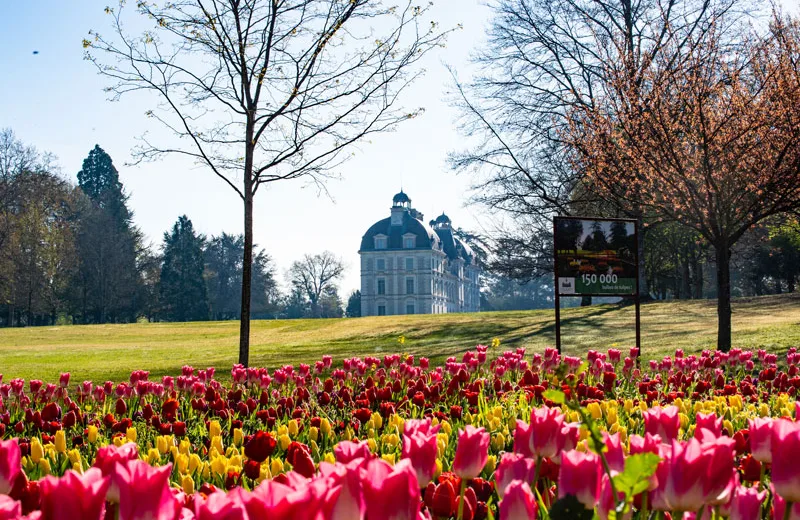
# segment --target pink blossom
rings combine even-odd
[[[562,454],[562,462],[559,474],[558,487],[559,499],[569,494],[574,496],[583,504],[586,509],[593,509],[598,501],[600,491],[602,468],[599,456],[593,453],[585,453],[574,450]]]
[[[416,520],[420,507],[420,491],[417,482],[416,474],[408,459],[403,459],[393,467],[381,459],[372,459],[368,463],[362,479],[367,516],[371,520]]]
[[[21,463],[21,451],[17,439],[12,439],[5,441],[0,441],[0,494],[8,494],[12,488],[14,482],[21,470],[20,461]]]
[[[527,482],[520,480],[512,480],[505,489],[500,507],[500,520],[526,520],[538,518],[538,506],[534,495]]]
[[[488,450],[490,439],[490,435],[486,432],[484,428],[476,428],[471,425],[467,425],[464,430],[460,431],[455,455],[452,467],[454,473],[463,479],[471,479],[477,477],[483,469],[488,459]]]
[[[118,463],[112,476],[112,480],[119,493],[119,520],[174,520],[181,508],[170,490],[169,483],[169,478],[172,468],[171,464],[156,468],[141,460],[135,459]]]
[[[109,486],[109,477],[104,477],[99,469],[91,468],[82,475],[69,469],[60,479],[49,475],[39,482],[41,497],[41,511],[43,520],[71,520],[75,519],[94,520],[103,518],[105,507],[105,499],[107,490]]]

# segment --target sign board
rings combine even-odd
[[[635,305],[636,348],[640,348],[640,306],[638,276],[639,271],[638,254],[638,224],[637,220],[582,217],[554,217],[554,254],[556,345],[560,355],[561,346],[560,296],[616,296],[633,298]]]
[[[558,294],[565,296],[631,296],[637,293],[637,274],[638,270],[637,247],[637,224],[635,220],[590,218],[555,217],[554,222],[554,255]]]

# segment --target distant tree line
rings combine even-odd
[[[0,131],[0,327],[62,324],[119,323],[146,321],[240,320],[244,242],[243,235],[223,234],[207,237],[197,233],[187,215],[181,216],[164,236],[160,248],[148,244],[133,220],[126,193],[110,156],[97,145],[89,153],[77,175],[77,186],[64,178],[55,163],[55,158],[19,141],[10,129]],[[292,291],[282,295],[277,282],[275,262],[266,251],[253,245],[252,284],[250,317],[259,319],[315,317],[342,317],[345,309],[336,287],[344,271],[344,263],[330,252],[307,256],[291,265],[287,277]]]

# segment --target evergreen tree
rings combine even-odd
[[[79,219],[80,223],[77,242],[80,265],[74,284],[78,286],[71,291],[78,296],[76,307],[80,309],[81,321],[98,323],[136,320],[139,309],[138,301],[140,280],[137,263],[137,252],[141,247],[141,233],[132,225],[132,214],[127,207],[128,198],[125,194],[116,169],[109,155],[97,145],[90,152],[78,174],[79,187],[88,200]]]
[[[180,217],[173,227],[171,233],[164,233],[163,262],[161,271],[159,296],[162,310],[161,317],[169,321],[195,321],[208,319],[208,302],[205,282],[203,276],[204,267],[203,258],[203,237],[196,234],[188,217],[184,215]]]
[[[361,317],[361,294],[360,290],[354,290],[348,298],[348,301],[346,309],[346,317]]]

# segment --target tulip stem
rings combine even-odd
[[[702,520],[703,516],[705,512],[706,505],[704,504],[699,510],[696,516],[697,520]]]
[[[785,504],[785,508],[783,516],[783,520],[789,520],[791,516],[791,512],[793,505],[793,503],[787,500]]]
[[[466,479],[462,478],[461,481],[459,498],[457,514],[457,520],[462,520],[463,516],[464,498],[467,483]]]
[[[648,520],[648,493],[646,490],[642,495],[642,500],[641,513],[640,518],[644,520]]]
[[[534,488],[538,486],[538,481],[543,460],[541,456],[537,456],[535,467],[533,480],[532,484]]]

